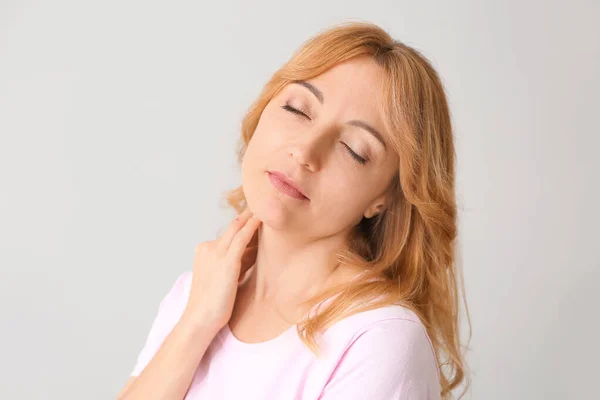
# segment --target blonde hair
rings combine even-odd
[[[456,261],[457,213],[455,194],[455,153],[450,113],[442,83],[437,73],[427,59],[416,50],[394,39],[380,27],[368,22],[344,22],[319,33],[305,42],[280,69],[275,72],[247,113],[242,122],[238,162],[242,161],[245,150],[256,128],[262,112],[271,99],[286,85],[294,81],[314,78],[335,65],[357,56],[369,56],[384,70],[383,101],[379,105],[391,146],[399,156],[398,172],[389,188],[392,199],[380,214],[369,219],[363,219],[354,229],[345,248],[337,254],[339,263],[360,267],[364,272],[362,277],[332,288],[308,300],[308,304],[324,304],[327,299],[332,300],[321,312],[306,319],[297,325],[299,336],[314,353],[319,352],[314,335],[325,326],[355,313],[391,304],[403,305],[417,314],[431,339],[440,371],[441,396],[445,399],[451,398],[451,391],[462,383],[465,387],[459,398],[463,396],[470,383],[460,345],[459,328],[459,294],[464,299],[464,288],[461,273]],[[241,186],[226,194],[226,201],[239,212],[245,207],[245,197]],[[471,326],[466,300],[464,304],[470,332]]]

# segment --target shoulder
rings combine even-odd
[[[425,328],[417,314],[410,309],[406,307],[398,305],[390,305],[369,310],[356,313],[345,318],[332,325],[330,329],[337,333],[343,333],[347,334],[351,333],[355,336],[367,330],[378,329],[387,325],[388,329],[403,330],[410,329],[417,330]]]
[[[425,327],[415,313],[401,306],[392,306],[383,312],[382,317],[368,323],[359,329],[353,337],[353,341],[362,341],[362,348],[379,348],[382,355],[392,355],[390,362],[394,365],[410,367],[413,375],[425,375],[433,373],[438,374],[437,363],[433,345]]]
[[[348,324],[353,326],[355,331],[353,336],[354,340],[368,332],[373,336],[384,334],[386,340],[402,341],[422,345],[427,345],[424,347],[430,347],[430,340],[424,325],[416,313],[408,308],[398,305],[387,306],[364,312],[362,316],[358,313],[355,321],[348,320]]]
[[[189,289],[191,286],[191,272],[183,272],[171,284],[166,294],[164,294],[160,303],[149,332],[148,332],[145,344],[138,356],[136,364],[131,374],[133,377],[139,375],[157,351],[162,343],[179,319],[187,303],[187,299],[189,295]]]
[[[440,380],[439,371],[432,342],[425,327],[418,316],[411,309],[398,305],[391,305],[358,313],[347,317],[331,327],[330,337],[342,345],[344,352],[352,352],[355,359],[365,358],[376,359],[378,363],[399,369],[409,370],[411,375],[418,377],[430,376]]]
[[[330,328],[328,343],[336,356],[336,364],[323,393],[322,399],[352,398],[356,393],[360,393],[360,398],[381,399],[439,399],[440,391],[440,374],[432,344],[425,328],[415,313],[404,307],[393,305],[355,314],[340,321]]]
[[[177,294],[184,295],[189,294],[189,290],[191,286],[192,278],[192,271],[185,271],[179,275],[175,281],[172,288]]]
[[[191,287],[192,275],[192,271],[185,271],[179,275],[171,285],[169,290],[163,299],[163,302],[177,302],[186,301]]]
[[[192,278],[192,271],[186,271],[177,276],[177,277],[168,287],[167,291],[163,295],[158,308],[158,312],[155,318],[155,324],[162,324],[168,326],[173,325],[178,319],[186,306],[190,291]]]

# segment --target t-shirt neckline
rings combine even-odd
[[[234,347],[239,350],[248,351],[262,351],[268,349],[278,348],[283,343],[287,342],[292,335],[297,335],[297,324],[292,325],[276,337],[260,342],[248,343],[240,340],[233,334],[228,322],[221,330],[219,333],[225,345],[229,347]]]

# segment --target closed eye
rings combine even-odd
[[[347,151],[350,155],[355,160],[361,164],[364,165],[367,161],[368,160],[364,158],[359,155],[350,148],[346,143],[342,142],[341,142],[345,147]]]
[[[354,160],[362,165],[364,165],[368,160],[358,154],[349,146],[345,142],[341,142],[347,152]],[[280,108],[295,114],[299,116],[310,120],[310,118],[303,112],[295,108],[288,104],[286,104]]]
[[[285,105],[280,108],[282,108],[287,111],[304,117],[310,120],[310,118],[303,112],[293,107],[288,104],[285,104]]]

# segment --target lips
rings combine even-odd
[[[283,173],[279,171],[272,170],[267,172],[272,183],[276,187],[281,191],[290,196],[302,200],[309,200],[301,186],[291,178],[287,176]]]

